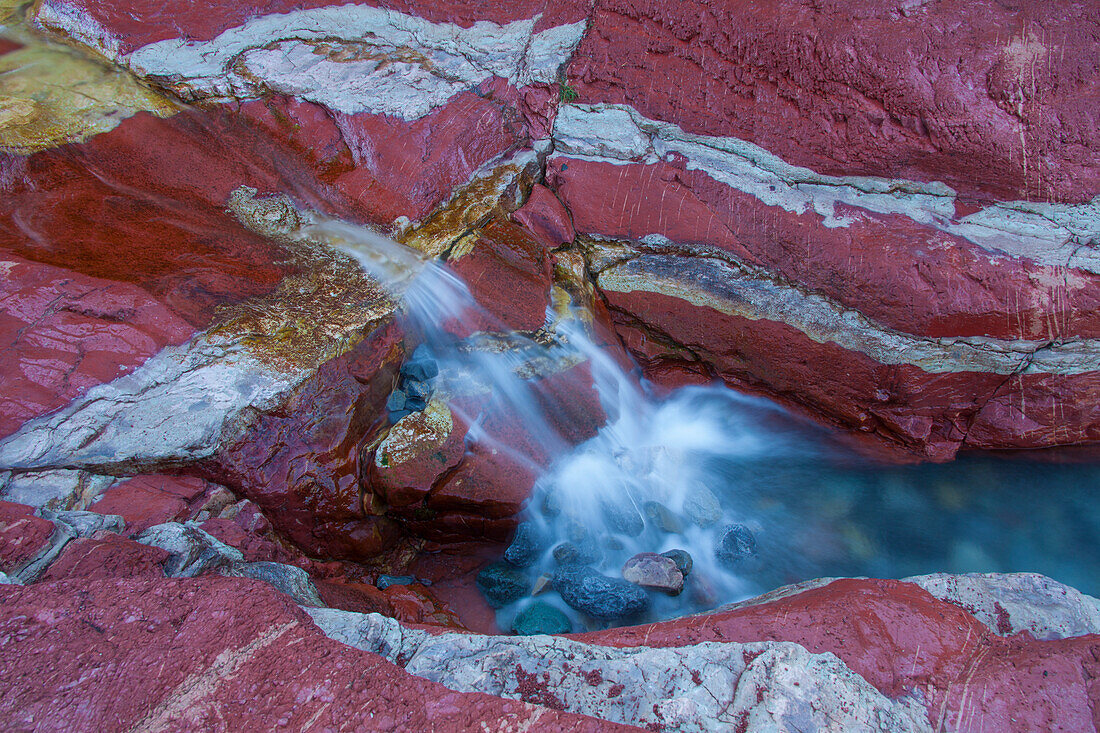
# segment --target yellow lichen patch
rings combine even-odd
[[[30,4],[31,0],[0,0],[0,24],[3,24],[15,21],[19,16],[19,11],[24,7]]]
[[[431,399],[423,411],[410,413],[393,425],[385,439],[381,442],[375,455],[375,464],[380,468],[393,467],[416,459],[426,454],[438,451],[441,445],[447,440],[454,428],[453,416],[446,403],[438,399]]]
[[[456,245],[463,244],[462,250],[468,251],[476,240],[471,234],[487,225],[493,217],[506,215],[525,198],[531,184],[524,167],[513,163],[499,165],[487,175],[478,177],[458,190],[450,200],[419,224],[398,235],[397,241],[422,252],[430,257],[437,257],[453,250],[452,257],[461,256]]]
[[[284,248],[298,272],[283,279],[275,291],[266,297],[255,298],[220,310],[218,324],[211,328],[212,333],[227,336],[245,343],[256,356],[278,367],[314,367],[345,352],[394,312],[396,305],[380,285],[365,275],[353,259],[302,234],[304,217],[286,196],[257,197],[255,188],[240,187],[230,195],[229,208],[247,228],[277,243]]]
[[[143,86],[131,75],[114,67],[81,56],[77,51],[62,46],[39,42],[0,56],[0,150],[26,154],[71,142],[80,142],[94,135],[112,130],[123,120],[140,111],[148,111],[163,117],[174,113],[177,107],[166,98]]]

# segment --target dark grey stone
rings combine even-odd
[[[675,549],[660,553],[663,556],[672,559],[676,564],[682,575],[687,578],[693,567],[693,560],[691,556],[687,551],[680,549]]]
[[[383,574],[376,579],[375,586],[382,591],[391,586],[400,585],[408,585],[415,584],[419,582],[414,576],[395,576]]]
[[[531,587],[530,581],[525,574],[505,562],[498,562],[488,566],[480,571],[475,582],[492,608],[500,608],[516,601],[529,594]]]
[[[610,578],[586,566],[572,566],[559,569],[555,574],[553,581],[554,587],[569,606],[597,619],[612,620],[635,615],[646,610],[649,605],[649,597],[641,587],[619,578]]]
[[[744,560],[755,557],[756,553],[756,541],[751,531],[744,524],[734,524],[726,527],[715,549],[715,554],[718,560],[728,566],[736,566]]]
[[[579,544],[571,542],[564,542],[555,547],[552,553],[555,562],[561,566],[597,564],[602,558],[602,553],[594,544],[587,542]]]
[[[530,566],[536,562],[542,553],[544,541],[541,535],[531,522],[523,522],[518,527],[511,543],[504,553],[504,559],[516,567],[525,568]]]
[[[400,390],[394,390],[389,396],[386,403],[386,407],[391,413],[403,410],[406,406],[406,394]]]
[[[431,379],[438,375],[438,365],[435,359],[430,356],[430,352],[421,351],[422,347],[418,347],[411,359],[404,364],[401,369],[402,374],[411,379],[424,382]]]

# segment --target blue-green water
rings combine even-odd
[[[864,576],[894,578],[934,572],[1039,572],[1093,595],[1100,594],[1100,463],[1060,463],[1030,459],[1025,454],[1013,456],[966,455],[950,463],[897,466],[878,465],[851,457],[830,459],[820,454],[730,463],[722,473],[730,478],[721,491],[726,500],[745,507],[758,524],[757,539],[765,564],[750,578],[763,589],[818,576]]]

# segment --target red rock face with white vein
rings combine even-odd
[[[438,438],[441,460],[382,475],[374,460],[406,338],[387,312],[339,322],[309,266],[278,237],[226,210],[240,186],[289,197],[296,207],[406,235],[429,231],[488,311],[508,329],[538,330],[557,287],[591,298],[594,314],[654,379],[671,384],[717,377],[909,454],[946,460],[965,448],[1027,449],[1100,443],[1100,177],[1097,111],[1100,20],[1090,2],[736,2],[390,3],[43,0],[31,19],[193,104],[164,120],[141,112],[85,142],[25,155],[0,155],[0,496],[34,504],[0,503],[0,572],[35,585],[0,587],[0,663],[14,691],[0,705],[4,727],[467,729],[609,730],[621,722],[662,730],[666,708],[625,715],[641,694],[619,662],[543,676],[544,649],[495,640],[517,657],[492,697],[466,690],[480,662],[470,637],[441,637],[448,659],[468,660],[429,683],[411,658],[361,640],[357,650],[326,637],[287,595],[257,581],[216,575],[262,562],[308,571],[324,604],[427,624],[491,629],[487,607],[460,583],[374,588],[365,559],[439,580],[472,575],[485,554],[470,541],[507,538],[535,478],[529,469],[465,445],[465,424]],[[1072,593],[1039,584],[1010,612],[1000,582],[958,590],[955,600],[896,581],[845,581],[715,615],[581,636],[592,655],[602,646],[676,648],[681,660],[704,659],[699,643],[796,642],[832,672],[806,682],[848,681],[828,698],[870,726],[894,714],[917,730],[1095,729],[1099,610],[1080,600],[1072,633],[1042,614]],[[241,556],[195,580],[162,578],[173,553],[139,540],[150,527],[188,520]],[[774,649],[755,667],[744,657],[733,730],[777,709],[799,710]],[[584,365],[544,379],[559,426],[578,443],[605,421]],[[459,217],[464,198],[517,155],[535,163]],[[517,419],[499,414],[485,428],[545,459]],[[243,311],[272,332],[226,334],[218,329]],[[87,511],[110,518],[83,535],[59,513]],[[281,352],[255,344],[303,328],[329,347],[300,337]],[[687,662],[677,690],[713,684]],[[564,274],[580,256],[584,278]]]

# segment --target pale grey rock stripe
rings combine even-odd
[[[339,5],[256,17],[205,42],[190,42],[181,38],[152,43],[127,54],[120,54],[118,41],[66,3],[53,0],[40,9],[37,22],[84,42],[143,76],[164,78],[170,85],[184,87],[199,96],[224,99],[256,97],[266,88],[306,99],[346,114],[365,112],[397,116],[410,121],[421,118],[462,91],[497,75],[517,86],[554,81],[580,41],[586,27],[584,21],[533,32],[539,16],[502,25],[483,20],[466,29],[452,23],[437,23],[395,11],[362,5]]]
[[[974,371],[1007,375],[1035,373],[1070,375],[1100,370],[1100,339],[1070,340],[1054,344],[1045,341],[1011,340],[980,337],[925,338],[885,328],[855,310],[847,309],[820,295],[807,292],[712,256],[636,253],[628,259],[597,267],[597,287],[606,292],[650,292],[678,298],[694,305],[753,320],[769,320],[788,324],[818,343],[830,343],[866,355],[882,364],[909,364],[931,373]]]
[[[17,432],[0,442],[0,470],[59,469],[91,468],[106,473],[132,473],[190,463],[213,455],[231,421],[247,409],[265,410],[277,406],[288,392],[312,373],[304,368],[282,371],[264,362],[233,341],[200,334],[183,345],[165,348],[131,373],[106,384],[95,386],[60,410],[25,423]]]
[[[620,648],[599,646],[551,636],[516,637],[450,633],[435,635],[403,628],[396,620],[376,614],[306,608],[325,634],[340,642],[381,655],[412,673],[460,692],[482,692],[509,699],[524,699],[523,691],[533,685],[570,712],[641,727],[662,724],[665,729],[689,732],[729,730],[746,722],[748,730],[930,731],[925,704],[913,694],[891,701],[831,653],[815,654],[791,642],[728,643],[706,642],[676,648]]]
[[[90,505],[119,480],[112,476],[96,475],[85,471],[60,469],[26,472],[10,472],[0,473],[0,499],[36,507],[40,510],[67,513],[86,509]]]
[[[1100,600],[1050,578],[1036,573],[996,573],[948,574],[939,573],[907,578],[903,581],[919,585],[935,597],[961,607],[999,635],[1012,635],[1024,630],[1040,640],[1065,638],[1100,633]]]
[[[1080,205],[1019,201],[999,202],[955,221],[955,191],[942,182],[921,183],[909,180],[851,176],[843,177],[828,176],[788,163],[763,148],[737,138],[690,134],[673,124],[647,118],[628,105],[563,105],[557,115],[553,136],[557,154],[617,164],[652,164],[676,154],[686,157],[688,170],[699,170],[722,184],[793,213],[817,212],[827,227],[846,227],[851,222],[835,210],[838,202],[880,213],[902,215],[920,223],[966,239],[987,250],[1055,266],[1069,266],[1100,273],[1100,196]]]

